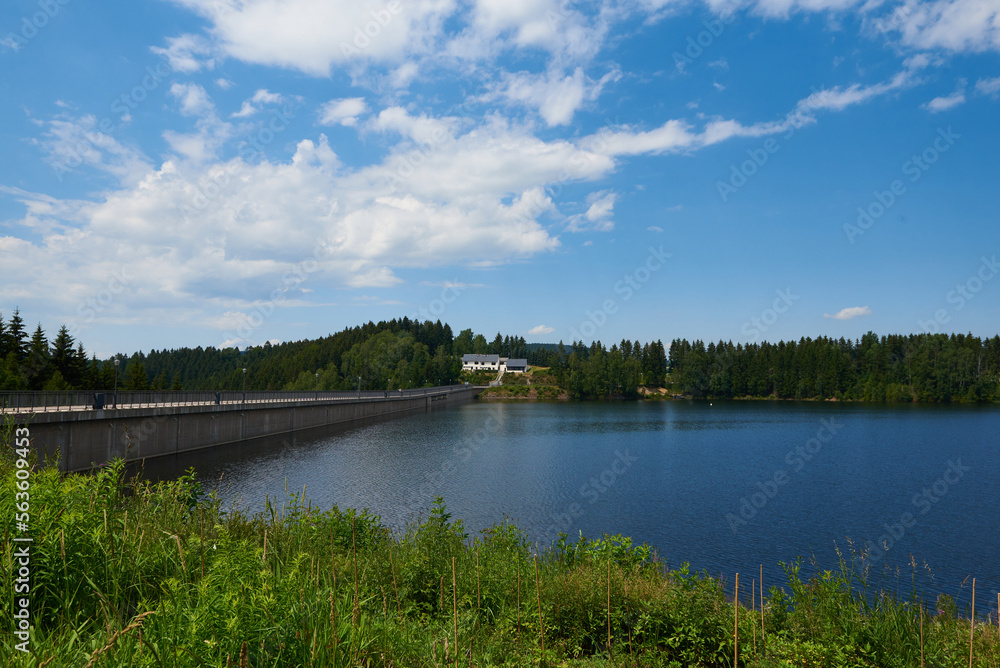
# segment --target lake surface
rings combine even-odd
[[[671,568],[687,562],[714,575],[755,577],[762,563],[766,586],[787,583],[778,562],[815,558],[821,569],[836,567],[836,546],[849,556],[849,538],[857,549],[867,545],[876,567],[900,568],[900,584],[909,589],[911,554],[918,566],[919,587],[928,598],[945,591],[967,605],[973,576],[977,578],[977,611],[996,613],[996,593],[1000,588],[1000,522],[997,510],[1000,474],[1000,410],[994,407],[832,404],[772,402],[672,402],[530,403],[475,403],[304,438],[208,451],[172,462],[177,468],[195,464],[207,486],[244,507],[260,509],[266,495],[280,500],[288,493],[302,491],[314,505],[366,508],[381,516],[386,525],[398,530],[441,495],[454,517],[463,520],[470,535],[508,517],[544,547],[561,531],[576,535],[622,534],[653,545]]]

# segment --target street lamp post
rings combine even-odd
[[[120,361],[117,357],[114,359],[115,373],[115,378],[114,401],[114,407],[117,411],[117,392],[118,374],[118,370]]]
[[[361,397],[361,388],[360,390],[361,384],[361,376],[358,376],[358,399],[362,398]]]
[[[243,376],[242,391],[242,398],[243,404],[245,407],[246,399],[246,377],[247,369],[243,367],[242,372]]]
[[[316,400],[318,401],[319,380],[319,372],[315,372],[316,382]]]

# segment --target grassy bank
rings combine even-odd
[[[552,400],[557,399],[565,400],[570,398],[565,389],[559,386],[556,378],[547,367],[539,367],[522,374],[508,373],[504,375],[501,386],[490,387],[482,391],[477,398],[482,399],[527,399],[531,400],[544,399]],[[482,382],[482,372],[474,374],[475,380]]]
[[[751,573],[741,577],[739,622],[731,601],[732,586],[702,574],[665,570],[648,548],[618,536],[592,541],[563,542],[537,556],[517,526],[503,522],[471,538],[440,502],[401,535],[393,535],[367,512],[316,509],[295,495],[269,504],[261,515],[225,510],[218,499],[203,495],[194,475],[160,485],[126,479],[120,462],[91,475],[60,476],[54,469],[34,471],[30,480],[31,524],[31,656],[17,652],[9,614],[0,648],[0,665],[67,666],[494,666],[732,666],[737,638],[740,666],[920,666],[922,643],[926,666],[969,666],[970,626],[946,599],[934,610],[923,611],[913,601],[857,592],[866,584],[864,570],[842,561],[840,570],[803,582],[796,566],[787,567],[789,582],[769,589],[761,613],[759,591],[750,610]],[[974,635],[975,666],[1000,666],[999,629],[980,621]],[[14,544],[10,527],[5,530],[0,607],[13,610]],[[0,473],[0,506],[13,509],[16,468],[6,459]]]

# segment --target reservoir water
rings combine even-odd
[[[671,568],[682,564],[730,579],[738,571],[749,579],[763,563],[766,586],[787,582],[778,564],[803,556],[807,573],[811,557],[822,570],[836,567],[837,551],[866,550],[875,570],[899,569],[899,585],[908,592],[914,559],[919,589],[929,600],[944,591],[967,605],[973,576],[977,578],[977,611],[995,613],[995,598],[1000,586],[1000,524],[996,506],[1000,482],[1000,409],[989,407],[763,402],[670,402],[518,403],[480,402],[304,438],[208,451],[173,463],[180,468],[195,464],[206,487],[217,490],[228,502],[259,511],[267,495],[280,503],[287,493],[302,493],[313,505],[368,508],[398,531],[441,495],[454,518],[462,519],[470,535],[509,517],[543,548],[562,530],[572,537],[619,533],[653,545]]]

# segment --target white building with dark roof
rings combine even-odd
[[[502,370],[513,373],[522,373],[527,372],[530,368],[527,363],[527,359],[518,359],[502,357],[497,355],[479,354],[465,354],[462,358],[462,369],[469,371],[485,371],[498,372]]]
[[[516,358],[506,359],[505,366],[507,372],[518,373],[526,373],[530,368],[526,359]]]
[[[464,354],[462,358],[462,369],[472,371],[491,371],[496,372],[500,370],[501,359],[498,355],[476,354]]]

